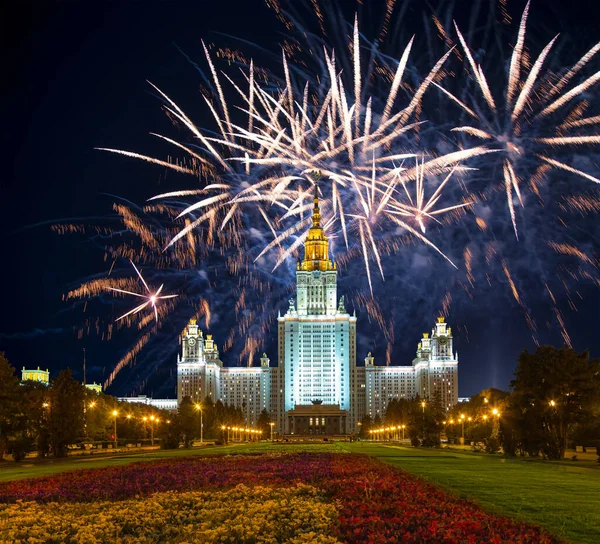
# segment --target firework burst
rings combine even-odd
[[[107,289],[114,292],[122,294],[129,295],[144,299],[146,301],[117,318],[117,322],[131,315],[134,315],[140,312],[145,308],[149,306],[153,311],[155,320],[158,321],[158,311],[157,306],[160,301],[178,297],[178,295],[161,295],[164,285],[163,283],[156,291],[152,291],[146,282],[141,273],[133,262],[134,261],[130,261],[140,280],[146,290],[146,294],[142,294],[127,290],[113,287],[108,287]]]
[[[577,63],[567,70],[557,73],[544,67],[558,37],[554,37],[531,64],[525,51],[526,31],[530,2],[528,2],[522,15],[516,41],[507,71],[505,91],[499,96],[494,92],[481,66],[476,60],[457,24],[453,23],[467,63],[469,73],[475,82],[480,101],[476,93],[467,93],[463,101],[440,85],[436,87],[457,104],[470,120],[475,123],[454,127],[452,131],[464,134],[482,141],[491,148],[501,151],[502,169],[506,199],[515,235],[518,239],[517,219],[514,203],[515,197],[520,205],[524,205],[522,184],[528,177],[532,189],[537,192],[539,180],[549,167],[572,173],[600,184],[599,178],[553,157],[550,153],[557,148],[600,144],[598,129],[600,125],[600,116],[585,116],[590,105],[584,94],[600,81],[600,71],[586,77],[573,86],[575,79],[600,50],[600,41],[584,54]],[[537,171],[530,175],[533,162],[537,162]]]
[[[119,225],[112,234],[106,257],[113,262],[129,260],[152,265],[151,284],[162,286],[152,292],[138,272],[137,280],[96,279],[69,293],[69,297],[89,297],[110,291],[142,298],[144,302],[121,316],[119,324],[129,325],[130,319],[149,307],[154,311],[135,321],[141,336],[111,374],[111,382],[153,339],[145,325],[174,313],[174,295],[162,295],[163,284],[192,303],[175,327],[179,330],[191,315],[204,316],[206,328],[219,322],[220,308],[231,308],[236,318],[222,347],[238,354],[240,363],[250,364],[273,327],[275,304],[291,295],[293,267],[285,267],[298,255],[309,227],[314,183],[319,185],[323,223],[342,274],[354,278],[350,298],[358,310],[364,310],[385,338],[387,362],[391,362],[395,328],[403,318],[383,307],[374,295],[405,312],[392,281],[375,283],[376,276],[401,280],[417,301],[432,300],[430,310],[448,314],[451,302],[459,304],[461,289],[472,301],[476,289],[499,282],[522,309],[531,330],[537,330],[527,303],[528,284],[522,281],[523,271],[530,272],[527,238],[534,239],[540,262],[552,256],[571,260],[557,280],[540,273],[545,292],[549,293],[563,338],[569,339],[556,294],[556,281],[568,293],[570,279],[597,281],[597,257],[574,242],[564,243],[564,231],[521,227],[519,244],[509,232],[517,232],[517,204],[526,204],[528,189],[539,196],[543,177],[552,168],[598,181],[596,174],[559,155],[565,149],[598,143],[597,127],[600,117],[592,114],[590,94],[599,78],[598,73],[578,80],[600,47],[591,48],[571,69],[560,72],[544,68],[552,57],[553,39],[531,63],[524,46],[528,7],[523,15],[506,74],[490,76],[491,65],[482,67],[467,45],[474,37],[456,27],[458,41],[455,46],[440,17],[432,18],[441,40],[424,48],[417,45],[418,37],[408,37],[390,54],[383,54],[384,36],[402,34],[389,26],[395,3],[389,1],[380,35],[371,43],[360,33],[358,22],[331,25],[339,30],[337,41],[325,36],[325,13],[315,10],[323,36],[318,38],[282,10],[278,11],[289,30],[274,69],[262,68],[244,54],[202,44],[207,71],[202,91],[210,122],[199,125],[167,94],[152,84],[171,122],[181,131],[177,138],[152,134],[181,153],[180,159],[163,159],[120,149],[101,149],[154,164],[182,176],[192,176],[197,186],[171,190],[150,198],[145,208],[115,204]],[[598,212],[598,194],[561,196],[560,210],[585,215]],[[439,106],[436,88],[461,110],[454,118],[445,105]],[[443,286],[423,278],[442,263]],[[455,73],[450,64],[464,55],[468,78]],[[217,57],[223,57],[237,69],[218,70]],[[490,184],[490,179],[499,165],[501,184]],[[492,198],[499,188],[506,195],[507,213],[503,199]],[[539,213],[527,208],[532,219],[541,224]],[[560,218],[558,229],[566,229],[566,219]]]

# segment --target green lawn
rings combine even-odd
[[[369,455],[426,479],[461,497],[471,499],[490,511],[542,525],[560,537],[574,543],[600,543],[600,466],[582,462],[546,462],[534,460],[510,459],[484,454],[447,450],[430,450],[364,442],[352,443],[285,445],[257,444],[199,448],[188,450],[137,452],[115,454],[105,457],[86,457],[25,463],[18,465],[7,462],[0,464],[0,481],[34,477],[74,469],[121,465],[133,462],[196,455],[213,455],[237,453],[262,453],[274,451],[326,451],[359,453]]]
[[[600,543],[600,470],[592,465],[583,466],[569,461],[559,463],[516,459],[505,459],[499,456],[442,450],[427,450],[404,447],[380,445],[369,443],[343,444],[345,451],[368,454],[417,475],[458,495],[473,500],[488,510],[535,523],[543,526],[560,537],[572,542],[583,543]]]

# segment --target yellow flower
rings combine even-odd
[[[324,498],[318,489],[304,484],[289,488],[248,487],[243,484],[226,491],[163,492],[148,497],[116,502],[73,503],[53,503],[41,504],[25,502],[0,506],[0,542],[42,542],[54,541],[91,544],[105,542],[117,542],[140,543],[162,541],[221,543],[253,542],[268,543],[287,542],[301,544],[306,543],[331,544],[339,541],[328,535],[337,520],[337,509]]]

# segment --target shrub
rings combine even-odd
[[[487,453],[493,454],[498,453],[498,452],[500,448],[500,443],[498,439],[494,437],[490,437],[486,439],[485,444],[485,449]]]
[[[10,443],[9,447],[15,462],[19,462],[22,461],[30,450],[32,445],[31,440],[25,437],[23,437],[15,440]]]

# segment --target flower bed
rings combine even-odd
[[[15,503],[3,508],[0,520],[0,541],[13,542],[30,542],[91,543],[114,542],[140,543],[153,542],[201,542],[205,543],[278,542],[333,544],[339,542],[336,538],[326,536],[336,521],[337,513],[333,505],[326,503],[321,493],[314,487],[301,484],[295,487],[274,489],[261,486],[250,487],[241,485],[226,491],[160,492],[144,499],[128,499],[122,502],[102,501],[79,503]]]
[[[265,500],[264,485],[273,489],[272,493],[305,489],[297,485],[308,486],[323,512],[324,525],[307,525],[307,531],[313,533],[313,542],[319,535],[329,535],[348,542],[494,542],[518,542],[553,543],[559,541],[536,527],[487,513],[472,503],[457,498],[413,476],[365,456],[342,454],[276,454],[259,456],[194,457],[91,470],[74,471],[53,476],[0,484],[0,502],[33,501],[37,503],[0,506],[0,520],[20,509],[35,508],[39,526],[45,524],[43,512],[50,523],[59,510],[56,504],[39,504],[53,502],[94,504],[68,504],[69,508],[91,509],[108,501],[125,501],[116,512],[159,501],[164,493],[169,497],[187,497],[188,493],[214,489],[209,495],[236,491],[240,483],[257,489],[264,494],[248,499],[259,503]],[[282,518],[294,525],[298,514],[289,509]],[[0,540],[8,538],[6,531],[11,526],[0,522]],[[237,541],[262,541],[241,536]],[[279,541],[302,537],[294,534]],[[243,492],[252,493],[246,486]],[[336,513],[330,514],[334,504]]]

